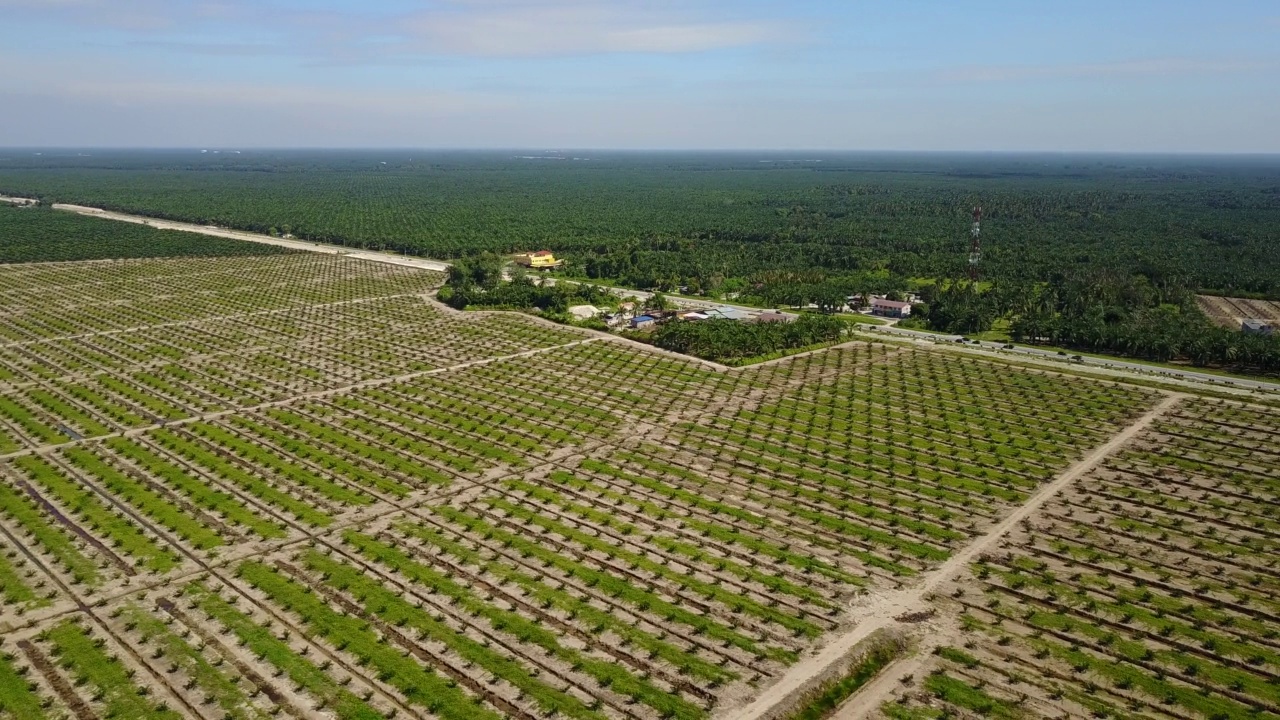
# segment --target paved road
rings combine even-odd
[[[1072,365],[1079,365],[1146,374],[1204,383],[1280,392],[1280,383],[1268,381],[1224,376],[1175,368],[1169,368],[1115,359],[1084,356],[1078,361],[1069,360],[1070,354],[1064,356],[1057,351],[1016,345],[1011,348],[1004,348],[1005,342],[963,342],[966,347],[982,349],[1015,356],[1019,355],[1068,362]],[[957,343],[964,340],[962,336],[924,332],[886,325],[859,327],[861,331],[887,334],[935,343]]]

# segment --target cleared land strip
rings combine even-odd
[[[450,264],[438,261],[367,250],[353,249],[349,247],[275,237],[242,231],[231,230],[215,227],[147,217],[70,204],[54,204],[53,209],[71,212],[87,216],[146,225],[159,229],[176,230],[313,252],[332,254],[441,272],[448,270]],[[22,199],[7,199],[11,202]]]
[[[940,586],[959,573],[978,556],[996,546],[1002,537],[1034,513],[1048,501],[1101,463],[1105,458],[1135,437],[1186,397],[1179,394],[1169,396],[1145,414],[1034,493],[1014,512],[911,587],[898,591],[876,594],[864,605],[853,610],[852,619],[856,624],[849,632],[834,638],[817,654],[798,663],[752,703],[723,715],[723,720],[752,720],[771,716],[772,709],[806,686],[808,681],[842,658],[857,645],[876,631],[894,623],[894,618],[902,614],[926,612],[931,608],[926,598]]]

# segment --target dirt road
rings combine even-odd
[[[71,204],[53,204],[54,209],[100,218],[145,225],[159,229],[176,230],[313,252],[342,255],[353,258],[442,272],[447,271],[450,264],[439,261],[378,251],[354,249],[347,247],[271,236],[204,225],[150,218]]]
[[[1149,411],[1038,490],[1006,518],[910,587],[874,593],[852,608],[851,616],[855,625],[851,630],[830,640],[819,652],[793,666],[772,686],[748,706],[728,711],[721,720],[752,720],[769,715],[771,709],[831,664],[838,661],[855,646],[877,630],[895,624],[894,617],[903,614],[927,611],[931,607],[926,598],[943,584],[958,574],[978,556],[996,546],[1003,536],[1042,507],[1046,502],[1098,465],[1109,455],[1128,442],[1186,396],[1171,394]],[[874,701],[857,694],[856,703],[859,708]]]

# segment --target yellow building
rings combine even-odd
[[[565,262],[562,260],[557,260],[551,251],[547,250],[526,253],[515,256],[514,261],[518,264],[535,269],[550,269],[560,267]]]

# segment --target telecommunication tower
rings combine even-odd
[[[973,220],[971,232],[971,247],[968,261],[969,265],[969,277],[971,281],[977,282],[979,278],[979,264],[981,257],[980,234],[980,227],[982,215],[982,208],[979,206],[974,208],[973,213]]]

